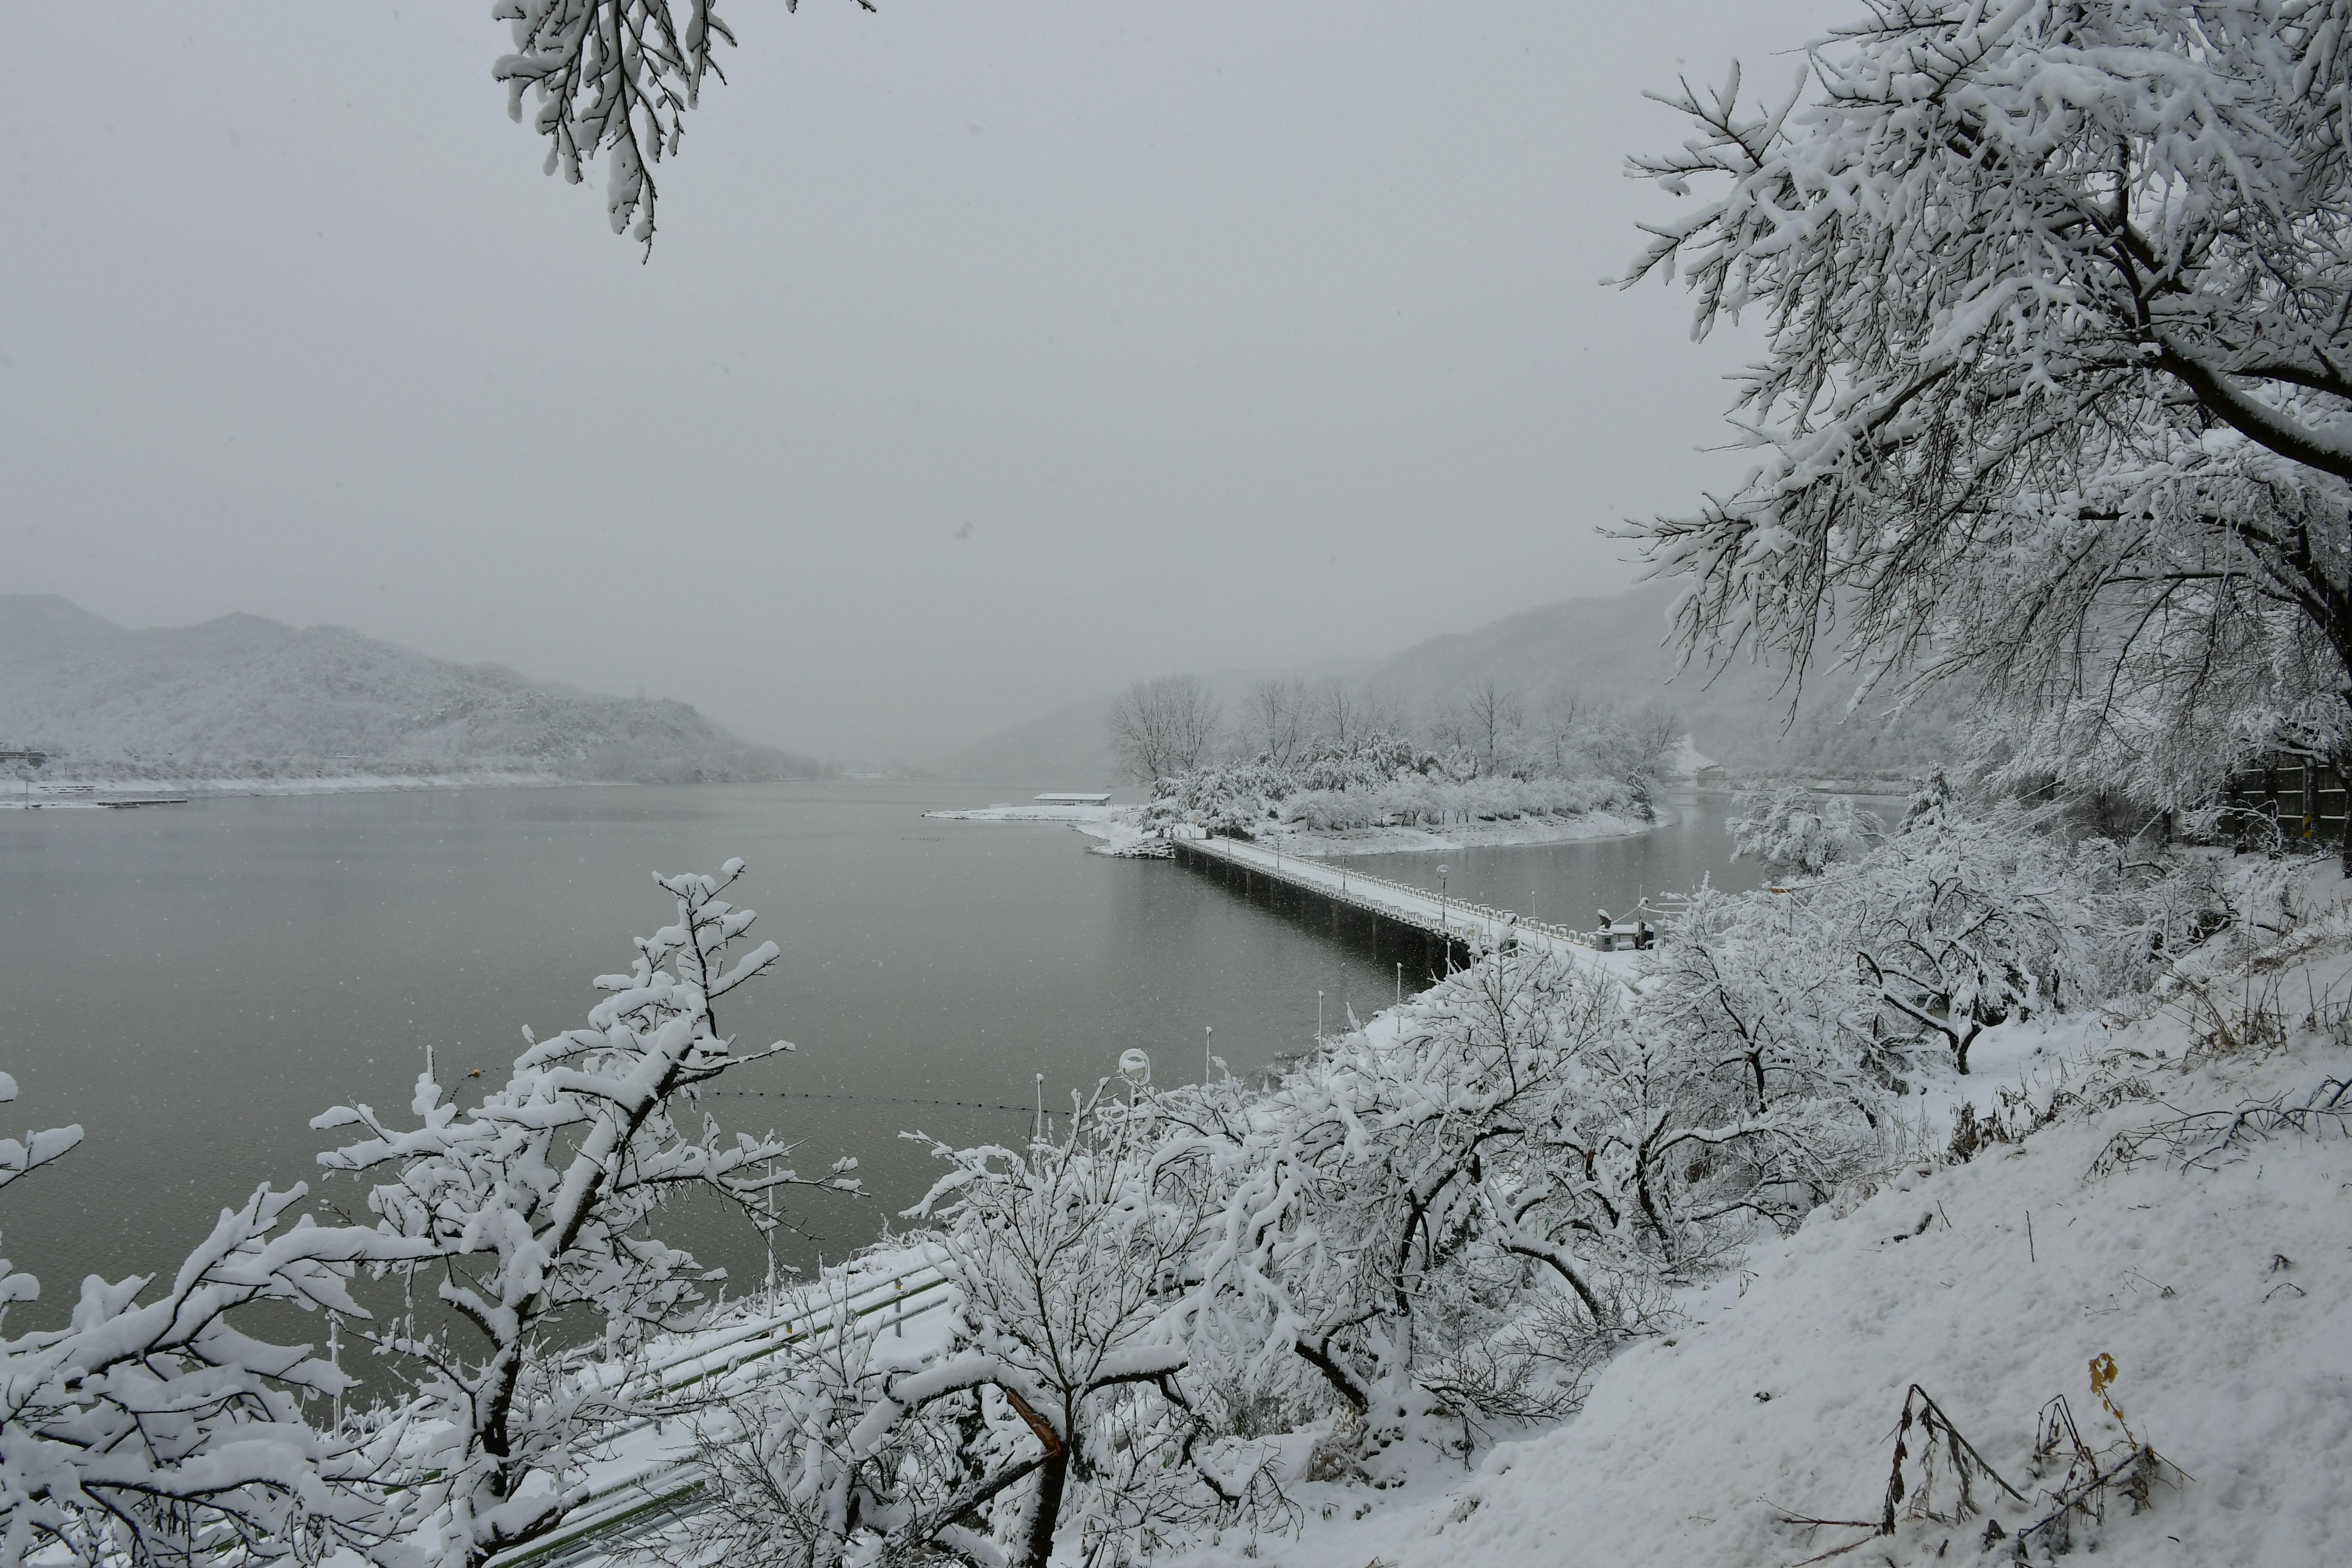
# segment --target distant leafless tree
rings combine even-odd
[[[1347,689],[1339,679],[1333,679],[1320,694],[1317,704],[1319,737],[1333,746],[1343,747],[1366,730],[1363,698]]]
[[[1440,746],[1460,751],[1475,759],[1479,773],[1490,774],[1507,770],[1512,764],[1525,721],[1525,701],[1516,686],[1489,674],[1435,707],[1430,727]]]
[[[1662,702],[1652,701],[1624,715],[1622,720],[1622,773],[1629,780],[1652,782],[1664,774],[1685,731],[1680,714]]]
[[[1134,683],[1119,697],[1109,718],[1109,737],[1119,763],[1135,781],[1147,784],[1191,771],[1210,758],[1220,724],[1219,704],[1213,694],[1198,678],[1185,674]]]
[[[1525,720],[1525,703],[1517,687],[1489,675],[1474,683],[1463,700],[1485,773],[1499,772],[1508,760]]]
[[[1296,678],[1286,679],[1271,679],[1256,682],[1248,696],[1247,719],[1252,731],[1247,741],[1276,765],[1286,766],[1299,754],[1308,737],[1311,700],[1306,683]]]
[[[1552,773],[1565,776],[1572,761],[1587,752],[1590,733],[1602,707],[1579,688],[1562,687],[1555,689],[1547,698],[1536,718],[1534,737],[1537,749]]]

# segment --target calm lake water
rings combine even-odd
[[[1052,1107],[1108,1072],[1123,1049],[1146,1049],[1162,1082],[1198,1079],[1206,1025],[1218,1055],[1242,1072],[1311,1045],[1320,989],[1330,1026],[1389,1005],[1398,982],[1391,966],[1171,864],[1095,857],[1067,826],[925,821],[923,810],[1027,797],[1034,785],[844,781],[770,785],[497,790],[214,801],[135,811],[0,812],[0,1064],[21,1086],[8,1119],[23,1127],[80,1121],[83,1147],[0,1196],[6,1255],[43,1278],[53,1306],[89,1271],[115,1276],[174,1264],[216,1211],[262,1182],[316,1181],[314,1114],[348,1099],[404,1110],[429,1045],[446,1080],[477,1068],[499,1079],[527,1025],[543,1034],[579,1023],[597,997],[589,980],[628,964],[631,941],[673,913],[648,875],[749,860],[740,897],[784,953],[772,977],[740,993],[721,1022],[748,1044],[791,1038],[795,1056],[745,1070],[715,1105],[723,1125],[802,1136],[803,1170],[857,1155],[874,1195],[802,1204],[789,1258],[840,1255],[871,1238],[928,1184],[932,1163],[903,1129],[968,1143],[1024,1135],[1040,1072]],[[1381,875],[1432,884],[1441,859],[1455,893],[1579,925],[1648,889],[1753,881],[1729,857],[1720,804],[1683,804],[1680,824],[1638,839],[1363,859]],[[677,1237],[748,1281],[761,1271],[761,1246],[739,1224],[688,1214]],[[339,1181],[325,1194],[355,1208],[357,1191]]]

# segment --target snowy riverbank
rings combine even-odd
[[[925,818],[959,821],[1032,823],[1062,823],[1107,827],[1123,821],[1131,822],[1137,808],[1129,805],[1067,804],[1055,805],[1015,805],[1002,803],[977,808],[925,811]]]
[[[1509,818],[1473,819],[1441,826],[1401,826],[1319,830],[1293,824],[1269,824],[1254,836],[1255,841],[1300,858],[1317,858],[1398,852],[1440,852],[1480,847],[1537,846],[1633,836],[1672,825],[1679,819],[1672,810],[1659,806],[1649,819],[1631,811],[1599,810],[1570,814],[1526,814]],[[925,812],[926,818],[955,821],[1068,825],[1097,841],[1098,853],[1123,856],[1150,854],[1160,842],[1140,827],[1139,805],[996,805],[983,807]]]
[[[34,783],[28,791],[20,784],[12,790],[0,784],[0,808],[90,806],[169,796],[194,798],[332,795],[479,788],[551,787],[583,783],[550,773],[518,772],[466,773],[423,774],[360,773],[310,777],[260,776],[122,778],[110,777]]]
[[[1528,815],[1507,819],[1474,819],[1438,826],[1407,826],[1319,830],[1283,824],[1257,836],[1259,841],[1287,854],[1313,858],[1414,851],[1443,851],[1487,847],[1534,846],[1633,836],[1674,824],[1678,819],[1671,810],[1660,806],[1650,819],[1631,811],[1599,810],[1568,815]]]

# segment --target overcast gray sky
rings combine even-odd
[[[488,75],[508,37],[485,0],[120,4],[16,14],[5,126],[8,237],[0,267],[0,589],[57,592],[128,625],[182,624],[239,608],[297,623],[340,622],[448,658],[504,660],[537,677],[687,698],[754,738],[849,759],[928,756],[1058,702],[1142,675],[1380,653],[1541,602],[1624,586],[1633,570],[1595,524],[1687,506],[1700,484],[1737,479],[1719,420],[1734,345],[1692,346],[1681,292],[1601,289],[1670,198],[1620,176],[1624,153],[1680,140],[1673,116],[1638,96],[1685,70],[1713,82],[1735,54],[1777,92],[1795,69],[1786,54],[1851,3],[1312,0],[1140,5],[1057,0],[888,0],[871,16],[846,0],[732,0],[737,49],[663,175],[662,233],[649,266],[604,224],[601,167],[577,189],[540,174],[541,148]]]

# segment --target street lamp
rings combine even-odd
[[[1210,1043],[1213,1033],[1213,1026],[1204,1026],[1204,1049],[1203,1085],[1204,1089],[1209,1085],[1212,1076],[1212,1058],[1210,1049]]]
[[[1324,1034],[1324,1009],[1323,1005],[1325,994],[1323,990],[1318,989],[1318,1020],[1316,1037],[1319,1046]]]
[[[1446,903],[1446,890],[1449,868],[1445,864],[1440,864],[1436,868],[1440,879],[1441,932],[1448,931]]]

